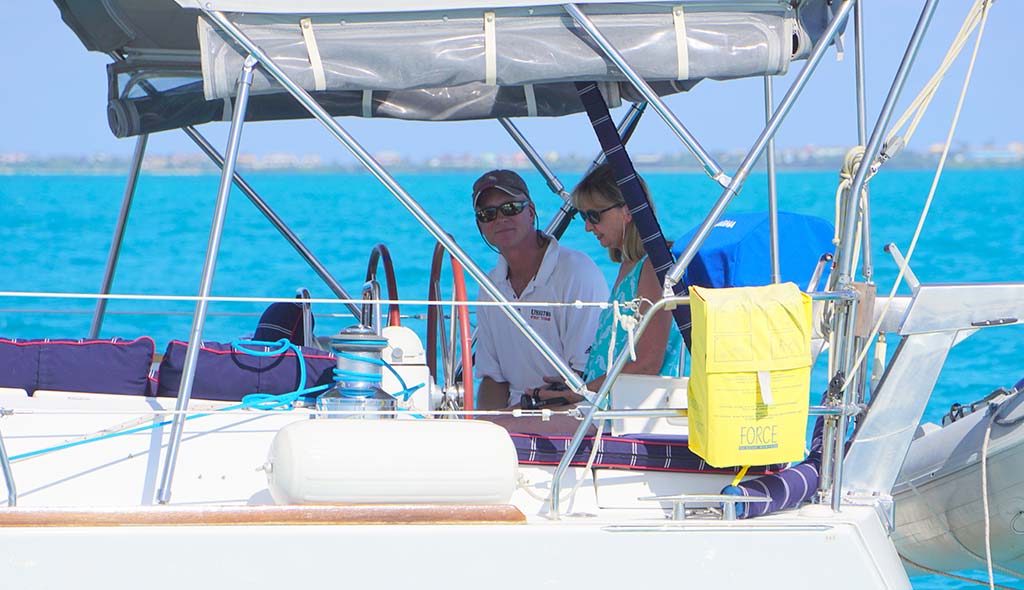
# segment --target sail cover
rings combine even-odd
[[[457,120],[528,116],[556,116],[583,111],[572,84],[580,80],[597,81],[610,107],[641,97],[559,5],[503,0],[484,5],[463,0],[439,1],[387,0],[377,3],[310,0],[220,0],[202,2],[202,6],[221,11],[285,70],[288,76],[316,96],[333,115],[434,120]],[[198,3],[190,0],[55,0],[64,19],[88,49],[118,56],[108,70],[108,111],[112,132],[122,137],[231,118],[230,102],[245,53],[203,17]],[[627,2],[586,4],[582,8],[631,64],[662,95],[688,90],[703,79],[725,79],[786,73],[791,61],[805,57],[828,23],[827,0],[778,1],[774,0],[714,1],[690,0],[677,3]],[[257,68],[248,121],[306,117],[308,113]]]

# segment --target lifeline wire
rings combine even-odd
[[[277,297],[202,296],[168,295],[120,294],[48,292],[0,291],[0,298],[47,298],[58,299],[119,300],[195,302],[199,301],[235,303],[260,303],[295,302],[295,299],[284,299]],[[314,298],[302,299],[303,303],[332,304],[362,304],[387,305],[396,304],[420,306],[445,306],[503,307],[510,304],[492,300],[470,301],[365,299]],[[571,302],[544,301],[530,302],[531,306],[584,308],[591,307],[606,309],[611,305],[606,301],[592,302],[577,300]]]
[[[988,16],[988,10],[991,0],[977,0],[982,6],[981,20],[971,58],[947,137],[928,195],[905,258],[905,264],[900,268],[886,303],[879,314],[879,318],[865,342],[870,342],[878,334],[887,312],[904,277],[914,253],[937,188],[938,182],[942,175],[962,109],[973,72]],[[864,346],[858,356],[849,374],[855,374],[865,359],[869,347]],[[846,389],[853,380],[849,379],[842,385],[842,390]]]
[[[276,342],[236,341],[232,343],[233,347],[247,354],[258,356],[271,356],[285,353],[291,349],[295,350],[300,373],[299,382],[299,389],[290,393],[277,395],[257,393],[244,396],[241,403],[225,407],[213,412],[207,412],[186,416],[185,421],[211,415],[217,412],[249,408],[267,411],[286,409],[290,410],[294,401],[300,396],[318,392],[327,389],[331,385],[326,385],[309,388],[304,388],[306,376],[305,362],[300,348],[285,339]],[[10,457],[10,461],[25,459],[86,444],[153,429],[170,424],[173,420],[164,420],[155,424],[151,424],[103,434],[20,454]],[[276,351],[255,351],[242,346],[280,346]],[[163,414],[170,412],[154,412],[154,415]]]

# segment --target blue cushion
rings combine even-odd
[[[234,350],[231,343],[208,342],[204,341],[200,347],[191,396],[198,399],[238,401],[246,395],[256,393],[280,394],[293,392],[299,388],[299,374],[295,351],[271,356],[255,356]],[[177,397],[180,386],[187,347],[187,342],[170,341],[159,369],[157,396]],[[306,369],[306,388],[331,382],[335,360],[333,356],[314,348],[302,348]]]
[[[109,340],[74,340],[68,339],[16,340],[0,339],[0,386],[24,389],[30,393],[39,390],[51,390],[140,395],[147,394],[148,373],[155,349],[155,342],[149,337],[141,337],[134,340],[113,339]]]

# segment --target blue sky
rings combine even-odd
[[[106,124],[105,56],[86,52],[49,1],[31,0],[11,3],[5,7],[7,26],[0,40],[0,55],[5,56],[5,89],[0,96],[0,152],[26,152],[32,155],[109,153],[127,156],[135,142],[113,138]],[[1024,51],[1018,23],[1024,22],[1024,1],[1001,0],[994,4],[957,138],[971,144],[1024,141],[1024,118],[1018,106],[1024,91],[1019,62]],[[755,139],[763,124],[762,81],[750,80],[726,83],[703,82],[691,93],[671,98],[669,104],[702,144],[711,150],[743,148]],[[853,111],[853,54],[849,51],[841,62],[830,52],[777,138],[779,146],[848,145],[857,141]],[[420,158],[441,153],[516,152],[516,147],[495,122],[425,123],[348,119],[342,123],[370,151],[392,150]],[[868,117],[877,113],[923,4],[918,0],[865,0]],[[246,127],[242,151],[259,154],[275,152],[316,153],[328,160],[344,160],[347,156],[334,140],[312,122],[251,124]],[[519,126],[539,150],[591,154],[597,145],[583,116],[520,121]],[[967,0],[942,1],[901,105],[905,104],[937,65],[970,4]],[[944,138],[966,67],[966,53],[951,71],[911,147],[919,150]],[[635,151],[665,153],[684,149],[653,111],[646,116],[633,142]],[[150,153],[187,153],[195,150],[181,132],[164,132],[151,139]],[[200,129],[220,148],[225,142],[226,124],[205,125]],[[775,82],[775,98],[780,99],[801,63]],[[847,33],[847,48],[852,47],[852,25]]]

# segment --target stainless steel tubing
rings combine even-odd
[[[851,283],[854,270],[855,253],[853,246],[856,233],[856,217],[860,202],[859,196],[871,167],[882,147],[885,134],[894,110],[938,3],[937,0],[927,0],[878,118],[851,186],[843,215],[846,221],[842,238],[839,247],[839,266],[838,289],[846,289]],[[833,509],[838,511],[841,501],[842,477],[843,443],[849,420],[843,416],[838,419],[836,438],[837,443],[835,451],[836,463],[832,499]],[[837,311],[835,321],[837,327],[845,325],[848,348],[853,349],[853,323],[857,311],[854,303],[846,309],[840,307]],[[848,404],[855,389],[848,387],[843,390],[842,405]],[[848,379],[856,379],[850,373],[851,364],[845,363],[840,367]],[[853,350],[844,349],[839,359],[852,359]]]
[[[649,409],[600,410],[595,413],[595,419],[632,418],[641,417],[684,417],[688,415],[688,408],[647,408]],[[838,406],[808,406],[808,416],[837,416],[845,414],[851,416],[859,414],[862,410],[854,404],[845,408]]]
[[[863,0],[855,0],[854,19],[855,43],[855,56],[858,145],[864,145],[867,140],[866,131],[866,111],[864,58],[863,39]],[[873,275],[873,253],[871,245],[870,216],[870,198],[869,191],[865,191],[865,200],[862,214],[863,276],[866,281],[871,282]]]
[[[564,4],[564,9],[595,42],[601,50],[620,70],[690,151],[702,164],[706,173],[722,186],[727,186],[730,180],[721,167],[706,151],[665,104],[661,98],[625,60],[621,53],[616,49],[576,4]]]
[[[618,377],[630,356],[629,349],[624,349],[617,357],[614,364],[607,372],[605,380],[594,399],[591,406],[583,417],[553,475],[550,502],[550,515],[554,518],[559,518],[560,490],[560,481],[585,436],[588,429],[598,415],[609,411],[598,409],[607,398],[612,385]],[[689,305],[690,297],[665,297],[658,301],[644,315],[637,328],[636,339],[640,338],[657,312],[670,306]],[[830,300],[850,300],[858,295],[854,292],[822,292],[809,294],[813,300],[821,301]],[[842,414],[838,410],[833,412],[823,407],[821,415],[829,415]],[[847,403],[840,408],[851,408]],[[603,418],[613,417],[606,414]]]
[[[781,276],[779,258],[779,235],[777,193],[775,170],[775,159],[774,138],[768,141],[766,148],[766,162],[770,240],[770,275],[772,283],[781,283]],[[766,124],[770,122],[774,106],[772,76],[764,76],[764,93]]]
[[[834,511],[839,512],[841,508],[843,477],[843,465],[845,453],[845,441],[849,423],[848,415],[840,415],[837,419],[832,459],[833,467],[833,483],[831,503]],[[856,342],[854,335],[857,310],[857,301],[850,301],[845,305],[850,310],[847,315],[846,330],[848,346],[844,350],[846,357],[840,360],[841,365],[847,369],[844,373],[848,382],[843,390],[842,404],[843,408],[851,402],[852,393],[857,391],[857,374],[849,370],[857,353]],[[826,460],[823,453],[823,461]]]
[[[123,241],[128,219],[148,141],[148,135],[140,135],[137,140],[132,159],[120,210],[116,224],[100,290],[101,294],[109,294],[112,284]],[[93,340],[99,336],[107,305],[107,299],[102,298],[97,301],[88,337]]]
[[[259,60],[263,68],[318,120],[376,177],[450,254],[457,259],[494,301],[505,304],[500,308],[552,365],[573,391],[584,395],[586,384],[512,308],[510,304],[489,278],[461,248],[366,150],[302,88],[296,84],[250,39],[220,12],[204,10],[204,14],[209,18],[223,31]]]
[[[512,121],[505,117],[501,117],[497,120],[505,128],[508,133],[535,167],[544,177],[550,190],[557,195],[564,201],[568,201],[569,195],[564,186],[544,160],[536,150],[525,137]]]
[[[624,145],[628,143],[647,106],[646,101],[632,105],[617,127],[618,132]],[[560,239],[569,223],[574,211],[569,203],[563,203],[547,226],[545,232]],[[584,175],[585,176],[603,163],[605,159],[603,151],[596,156]]]
[[[233,182],[251,202],[267,219],[306,262],[328,287],[339,299],[348,300],[353,299],[327,269],[298,237],[276,213],[243,178],[237,171],[232,174]],[[193,127],[189,126],[182,129],[187,136],[222,170],[224,166],[224,160],[221,154]],[[360,316],[360,310],[354,303],[349,302],[344,304],[357,320]]]
[[[898,100],[938,3],[938,0],[927,0],[896,75],[868,142],[861,164],[858,168],[849,191],[849,195],[859,195],[865,183],[872,164],[877,157],[884,143],[884,138],[896,104]],[[856,214],[859,203],[859,198],[850,198],[846,204],[844,234],[840,243],[839,262],[839,285],[844,288],[853,278],[855,254],[852,249],[856,232]]]
[[[2,432],[0,432],[0,470],[2,470],[8,495],[8,507],[14,507],[17,505],[17,491],[12,469],[3,439]],[[3,413],[0,413],[0,417],[2,417]]]
[[[208,307],[207,298],[210,294],[226,215],[233,174],[236,166],[239,146],[256,60],[250,55],[245,61],[238,83],[238,91],[226,151],[226,158],[221,177],[200,288],[185,358],[181,383],[178,393],[173,421],[157,499],[160,504],[167,504],[170,500],[172,480],[185,420],[184,411],[188,408]]]
[[[740,166],[735,176],[723,192],[675,264],[665,277],[666,287],[670,288],[680,281],[685,270],[716,223],[717,223],[731,201],[738,193],[753,166],[786,117],[824,55],[828,47],[851,10],[853,0],[843,0],[833,19],[812,50],[805,64],[777,108],[770,121],[758,138]]]
[[[614,364],[606,373],[606,377],[595,398],[591,401],[592,405],[582,419],[554,473],[552,480],[550,503],[550,516],[555,519],[559,518],[560,500],[560,481],[587,432],[590,426],[594,421],[596,414],[607,399],[612,385],[630,358],[630,352],[627,346],[617,357]],[[689,304],[690,297],[664,297],[652,306],[644,315],[637,328],[636,335],[637,341],[643,333],[650,322],[657,314],[661,310],[670,305]]]
[[[339,299],[350,300],[353,299],[325,267],[290,229],[287,225],[243,178],[236,170],[232,177],[234,183],[302,257]],[[191,125],[181,129],[220,170],[224,168],[224,159],[209,141]],[[141,80],[140,85],[148,94],[157,94],[156,90],[148,80]],[[350,302],[346,302],[346,306],[355,319],[359,319],[359,308]],[[125,57],[110,51],[109,56],[116,61],[123,61]]]
[[[863,0],[855,0],[854,19],[855,55],[856,97],[858,145],[864,145],[867,139],[866,123],[865,71],[863,24]]]

